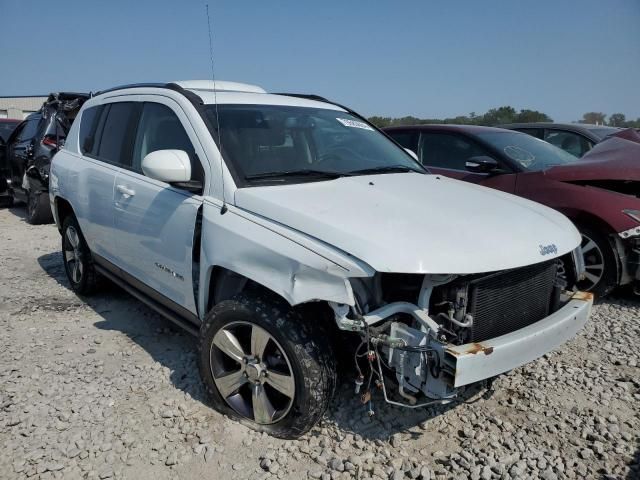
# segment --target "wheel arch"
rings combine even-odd
[[[570,209],[571,210],[561,210],[561,213],[565,214],[568,218],[578,226],[583,225],[597,229],[608,236],[616,234],[615,229],[610,224],[600,217],[586,211]]]
[[[615,230],[611,225],[601,218],[589,212],[582,210],[571,210],[567,211],[561,211],[575,224],[580,232],[582,227],[595,229],[604,235],[608,240],[614,255],[616,266],[616,283],[620,285],[624,271],[624,266],[622,260],[624,253],[624,249]]]
[[[273,283],[269,284],[261,283],[238,271],[220,265],[216,265],[209,268],[207,274],[203,292],[207,296],[204,300],[205,314],[213,308],[216,304],[249,290],[263,293],[281,301],[286,302],[289,306],[307,309],[313,308],[323,312],[331,311],[326,299],[322,298],[323,286],[320,281],[317,285],[306,286],[304,292],[293,293],[275,277]],[[318,294],[318,298],[307,298],[315,289]],[[343,285],[345,292],[348,296],[347,286]],[[295,284],[295,280],[291,280],[290,284]]]
[[[69,202],[65,199],[57,195],[54,199],[54,210],[53,208],[54,218],[59,232],[62,232],[62,226],[66,217],[69,215],[75,215],[73,208]]]

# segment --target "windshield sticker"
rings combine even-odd
[[[507,156],[514,160],[518,162],[526,168],[533,164],[535,161],[535,156],[530,152],[521,147],[517,146],[506,146],[503,150]]]
[[[341,118],[336,118],[340,123],[347,127],[357,128],[374,131],[373,130],[375,129],[372,128],[364,122]]]

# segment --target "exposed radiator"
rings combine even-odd
[[[468,305],[467,312],[474,316],[473,325],[471,329],[471,342],[478,342],[503,335],[537,322],[550,314],[551,305],[555,304],[553,296],[560,291],[554,287],[558,267],[556,259],[525,267],[495,273],[470,281],[468,285]]]

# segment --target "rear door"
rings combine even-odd
[[[144,157],[153,151],[169,149],[183,150],[188,153],[192,164],[192,180],[201,180],[204,185],[204,172],[198,157],[204,158],[195,134],[186,117],[177,103],[164,97],[147,96],[151,101],[141,102],[141,113],[131,151],[132,164],[118,173],[115,188],[115,232],[117,248],[121,255],[121,266],[131,283],[166,306],[186,316],[197,315],[193,286],[192,255],[196,218],[203,199],[202,193],[192,193],[148,177],[142,171],[141,164]]]
[[[116,177],[122,166],[130,165],[130,151],[126,149],[132,136],[131,129],[135,127],[136,117],[136,104],[132,102],[117,102],[91,107],[83,111],[80,120],[79,145],[84,160],[66,174],[73,176],[69,195],[74,196],[72,203],[82,231],[93,253],[97,255],[98,262],[103,258],[114,264],[120,263],[120,255],[117,249],[114,231],[114,188]]]
[[[417,154],[420,160],[430,171],[461,180],[484,185],[510,193],[514,193],[516,175],[511,173],[511,169],[505,165],[501,165],[501,160],[471,138],[454,132],[428,132],[423,131],[420,135]],[[475,156],[489,156],[498,161],[505,173],[476,173],[466,170],[466,161]]]

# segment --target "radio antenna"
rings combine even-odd
[[[220,156],[220,170],[222,186],[222,206],[220,212],[222,214],[226,213],[227,209],[225,196],[223,163],[222,152],[222,140],[221,127],[219,119],[217,96],[217,88],[215,76],[212,34],[211,22],[209,12],[209,4],[206,4],[206,11],[208,27],[209,49],[210,53],[211,73],[212,80],[213,82],[214,104],[216,120],[216,126],[218,138],[218,145]]]

